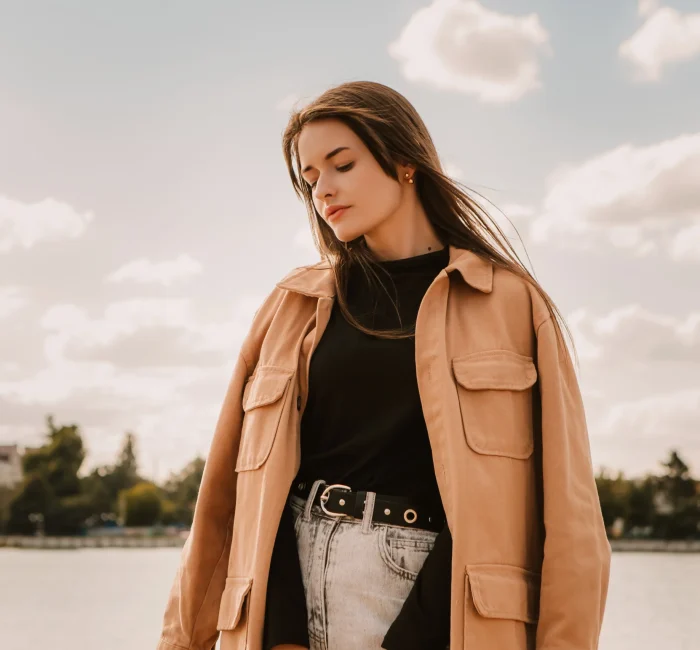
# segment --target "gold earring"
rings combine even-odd
[[[413,178],[409,178],[409,174],[407,172],[405,175],[405,178],[407,178],[409,183],[413,184],[414,183]]]

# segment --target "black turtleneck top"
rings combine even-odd
[[[415,361],[415,338],[384,339],[361,332],[347,323],[335,301],[326,329],[310,360],[308,397],[301,423],[301,465],[294,482],[310,482],[322,477],[328,484],[341,483],[357,490],[413,497],[431,504],[444,513],[434,471],[431,449],[417,385]],[[386,289],[371,286],[359,266],[351,266],[347,292],[350,311],[362,324],[379,330],[415,325],[418,308],[429,285],[449,261],[449,248],[444,248],[418,256],[380,262],[391,278],[379,271],[379,279]],[[449,644],[452,538],[446,525],[438,536],[400,612],[388,630],[382,645],[386,650],[433,650]],[[264,650],[286,643],[309,647],[306,605],[291,510],[286,506],[280,521],[269,573],[264,633]],[[396,302],[401,318],[400,322],[390,297]]]

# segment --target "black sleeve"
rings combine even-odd
[[[267,595],[263,636],[263,650],[269,650],[278,644],[295,644],[309,648],[306,601],[294,529],[294,513],[286,503],[280,521],[273,551],[267,588]]]
[[[450,629],[452,540],[449,528],[446,524],[444,528],[436,537],[434,547],[428,555],[399,614],[387,631],[381,646],[386,650],[442,650],[448,646],[450,638]]]

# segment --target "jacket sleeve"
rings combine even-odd
[[[264,300],[253,316],[252,324],[241,346],[224,398],[207,457],[196,503],[190,533],[183,548],[179,566],[167,600],[157,650],[212,650],[218,638],[217,624],[220,605],[227,575],[235,510],[237,484],[235,467],[239,449],[243,417],[242,398],[245,385],[258,360],[261,346],[271,322],[286,292],[276,287]]]
[[[156,650],[186,649],[191,650],[212,650],[219,636],[216,626],[221,598],[225,584],[231,541],[232,525],[235,507],[236,477],[234,470],[240,439],[240,431],[243,414],[241,402],[248,371],[244,356],[239,353],[220,413],[205,465],[190,532],[183,549],[179,567],[167,601],[161,636]]]
[[[537,327],[537,361],[539,380],[541,428],[541,471],[544,525],[545,529],[544,553],[541,576],[540,608],[536,639],[536,650],[597,650],[608,590],[611,555],[611,547],[606,534],[595,480],[583,403],[571,358],[563,343],[559,343],[554,321],[551,316]]]
[[[381,647],[387,650],[429,650],[442,649],[449,645],[450,631],[452,541],[450,529],[446,524],[435,539],[434,546],[426,558],[406,599],[398,615],[389,628],[383,640]]]

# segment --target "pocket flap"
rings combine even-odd
[[[539,617],[540,574],[517,566],[498,564],[484,564],[482,565],[467,565],[468,580],[471,586],[472,599],[479,614],[485,617],[512,619],[534,624]]]
[[[252,578],[240,577],[227,577],[224,590],[222,596],[217,624],[217,630],[233,630],[239,622],[246,595],[249,593],[252,583]]]
[[[282,396],[289,380],[293,373],[292,371],[281,368],[265,367],[259,367],[248,381],[244,389],[242,401],[242,406],[244,411],[248,411],[255,408],[275,402]]]
[[[473,390],[488,389],[515,390],[523,390],[533,385],[537,378],[537,371],[532,357],[505,350],[488,350],[476,352],[452,359],[453,372],[458,383],[464,388]]]

